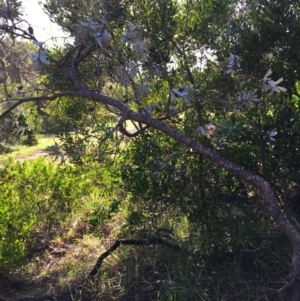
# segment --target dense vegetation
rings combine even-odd
[[[48,50],[48,45],[34,39],[34,28],[25,29],[6,20],[21,20],[18,1],[0,1],[2,66],[0,72],[2,101],[0,115],[0,151],[9,152],[8,146],[18,142],[35,144],[34,134],[53,133],[59,142],[52,147],[52,154],[60,159],[60,163],[42,159],[20,163],[9,160],[0,167],[0,253],[1,279],[40,279],[30,288],[22,288],[34,300],[41,298],[58,300],[299,300],[299,260],[300,252],[299,219],[300,181],[299,52],[299,5],[297,1],[231,0],[176,1],[170,0],[83,1],[47,0],[44,7],[49,16],[74,38]],[[117,239],[143,240],[161,238],[166,244],[122,246],[108,256],[92,281],[87,283],[85,279],[102,253],[110,248]],[[35,71],[28,72],[27,60],[10,60],[12,52],[18,59],[24,52],[17,50],[21,47],[35,51],[31,56]],[[34,286],[43,284],[43,277],[51,280],[52,291],[46,296],[47,287],[41,292]],[[0,279],[0,284],[8,298],[16,298]],[[34,47],[15,40],[16,36],[33,41]],[[18,71],[19,78],[15,78],[15,67]]]

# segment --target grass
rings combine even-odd
[[[37,144],[33,146],[19,145],[15,145],[14,147],[14,151],[8,154],[4,154],[0,155],[0,163],[5,161],[10,158],[15,159],[21,158],[24,159],[27,157],[29,157],[35,153],[39,151],[46,151],[47,147],[49,147],[55,143],[55,140],[53,135],[41,135],[42,136],[38,136],[37,140],[38,142]]]
[[[269,300],[260,298],[283,285],[277,281],[284,279],[287,274],[290,250],[287,242],[278,232],[274,237],[261,235],[251,238],[251,245],[243,241],[243,235],[240,243],[232,243],[232,249],[226,248],[227,244],[221,249],[204,246],[222,238],[210,239],[215,233],[197,230],[186,218],[178,218],[177,211],[167,211],[157,219],[157,229],[170,228],[170,231],[160,232],[166,240],[174,240],[182,246],[182,251],[176,251],[160,246],[121,246],[106,259],[93,282],[83,286],[84,280],[101,254],[110,248],[117,238],[144,238],[159,233],[150,227],[145,228],[132,225],[126,221],[131,209],[125,200],[126,196],[118,182],[114,182],[111,166],[103,167],[104,163],[98,164],[94,163],[78,170],[67,164],[62,168],[42,158],[21,163],[10,162],[9,168],[2,171],[1,178],[0,208],[10,219],[2,219],[2,230],[7,239],[12,245],[12,251],[8,247],[6,254],[0,254],[9,258],[20,255],[23,251],[12,253],[21,244],[12,244],[16,241],[23,241],[27,248],[22,264],[15,263],[5,276],[0,275],[0,299],[15,301],[31,297],[34,300],[48,299],[78,301],[126,301],[131,300],[162,301],[218,301]],[[15,158],[27,158],[39,150],[46,150],[55,143],[52,136],[44,136],[39,138],[37,145],[32,147],[21,147],[8,156]],[[244,218],[238,229],[243,233],[244,221],[248,220]],[[116,199],[124,200],[114,205]],[[32,219],[34,227],[28,228]]]
[[[38,253],[24,265],[11,271],[10,278],[11,286],[15,287],[16,283],[21,283],[15,291],[11,292],[3,290],[3,294],[0,293],[0,299],[4,297],[11,301],[23,299],[24,295],[31,298],[37,298],[40,300],[41,296],[51,295],[62,296],[57,300],[72,300],[72,294],[77,285],[83,282],[87,273],[88,273],[103,250],[103,245],[100,239],[90,234],[79,235],[75,240],[66,240],[62,235],[55,238],[49,243],[49,247],[43,252]]]
[[[19,163],[9,161],[6,169],[1,170],[1,181],[0,208],[3,209],[1,217],[6,216],[6,220],[0,219],[0,238],[4,237],[5,241],[0,240],[0,264],[1,268],[0,283],[0,300],[18,300],[24,295],[33,297],[53,293],[61,292],[70,295],[68,287],[83,280],[92,267],[103,250],[103,245],[98,235],[89,234],[88,214],[92,211],[95,201],[99,207],[103,200],[100,196],[102,189],[94,186],[88,180],[94,176],[95,172],[83,173],[78,173],[75,169],[68,166],[60,169],[57,165],[43,158]],[[51,137],[44,137],[33,150],[47,147],[49,142],[54,143]],[[10,269],[5,275],[3,266],[7,266],[7,261],[11,261]],[[24,152],[20,151],[16,157],[24,156]],[[14,293],[10,290],[11,286],[17,288]],[[14,211],[10,211],[11,206],[14,206]],[[60,217],[61,212],[65,217]],[[31,153],[26,150],[27,155]]]

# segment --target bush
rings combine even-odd
[[[31,146],[37,144],[37,139],[36,139],[34,130],[29,127],[26,116],[23,114],[19,114],[9,113],[4,119],[0,120],[0,139],[6,144],[0,147],[0,153],[4,153],[9,152],[9,145],[13,145],[18,143]]]
[[[101,201],[100,194],[101,187],[96,187],[93,180],[95,176],[95,172],[81,172],[70,166],[61,168],[56,164],[46,161],[41,157],[34,161],[26,161],[23,163],[16,163],[10,160],[0,171],[0,255],[0,265],[4,268],[8,268],[14,264],[20,264],[24,261],[30,249],[29,247],[38,240],[41,234],[44,240],[49,236],[56,234],[67,219],[80,212],[86,210],[90,210],[93,204]]]

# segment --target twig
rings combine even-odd
[[[59,93],[49,96],[33,97],[29,97],[21,99],[9,99],[12,101],[17,101],[17,102],[10,106],[10,107],[0,114],[0,119],[2,119],[4,117],[14,109],[23,103],[35,101],[46,100],[54,100],[60,97],[65,96],[75,96],[79,95],[79,93],[74,91],[68,91]]]
[[[295,222],[300,229],[300,226],[297,220],[293,217],[292,218]]]

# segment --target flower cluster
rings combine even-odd
[[[265,75],[262,81],[263,81],[262,90],[266,92],[275,92],[279,93],[282,92],[286,92],[287,90],[287,89],[277,85],[283,81],[283,78],[281,78],[275,82],[269,77],[272,73],[272,71],[270,68]]]
[[[252,104],[256,103],[260,101],[260,98],[258,98],[256,92],[257,94],[257,90],[256,88],[253,92],[244,91],[237,93],[237,99],[238,103],[243,104],[254,105]]]
[[[33,62],[33,66],[35,70],[39,70],[41,66],[42,63],[46,63],[48,58],[48,51],[44,48],[42,47],[44,43],[42,42],[38,42],[37,40],[33,40],[33,43],[40,48],[39,49],[37,52],[31,54],[31,58]]]
[[[121,38],[121,40],[123,43],[128,42],[134,42],[137,38],[138,31],[137,30],[137,26],[132,24],[130,24],[130,27],[128,31],[124,33],[123,34]]]
[[[122,35],[121,37],[121,41],[130,45],[132,48],[135,58],[140,61],[144,61],[147,59],[148,51],[148,46],[146,42],[138,38],[138,29],[136,25],[130,24],[129,30]]]
[[[101,19],[101,24],[96,22],[92,20],[92,17],[89,17],[87,21],[88,22],[83,22],[82,21],[81,26],[86,27],[92,31],[92,35],[95,39],[98,45],[102,48],[110,41],[110,37],[107,31],[103,29],[106,24],[106,22],[104,18]],[[82,31],[82,29],[79,29],[79,35]]]

